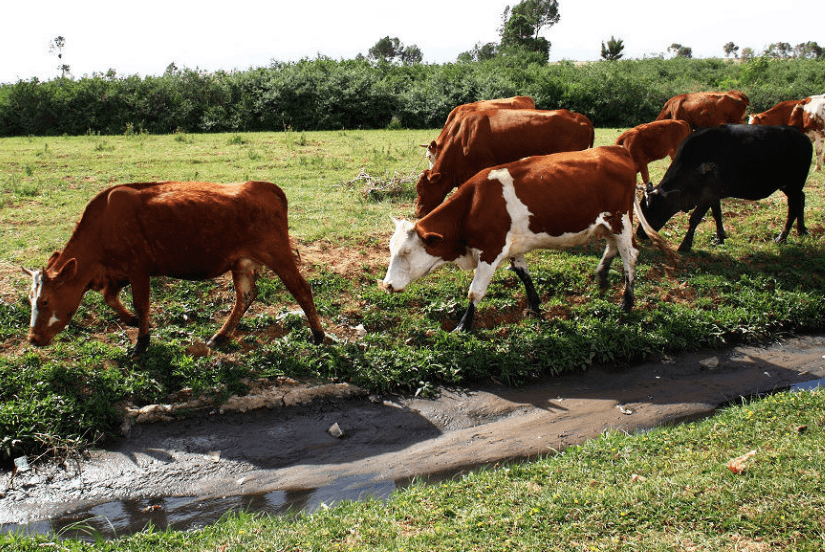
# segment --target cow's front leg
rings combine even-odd
[[[711,209],[716,225],[716,232],[717,236],[714,245],[722,245],[727,236],[723,224],[722,217],[721,204],[718,199],[711,204]]]
[[[105,301],[117,314],[122,323],[129,326],[136,327],[139,325],[138,317],[127,310],[120,300],[120,293],[123,288],[130,283],[128,281],[112,281],[106,284],[103,290],[103,296]]]
[[[132,353],[132,357],[139,357],[145,352],[148,347],[150,338],[149,323],[150,299],[150,278],[146,276],[130,277],[130,280],[132,288],[133,304],[138,323],[138,335],[135,347]]]
[[[679,252],[689,252],[692,248],[695,232],[698,225],[702,220],[711,206],[707,203],[703,203],[698,205],[689,218],[689,228],[683,240],[678,249]]]
[[[495,272],[496,267],[498,263],[492,265],[485,262],[480,262],[476,268],[474,276],[469,289],[469,304],[461,320],[454,331],[456,332],[472,330],[476,309],[479,302],[483,298]]]
[[[511,259],[511,268],[517,275],[525,287],[527,297],[528,305],[526,312],[527,316],[532,316],[541,317],[540,303],[540,299],[530,276],[526,261],[522,255]]]

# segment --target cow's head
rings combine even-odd
[[[419,234],[412,222],[402,219],[393,219],[396,229],[390,241],[390,261],[383,285],[386,290],[392,292],[402,291],[408,284],[431,272],[446,262],[443,258],[427,253],[427,247],[436,245],[444,239],[441,235],[434,233]]]
[[[70,321],[81,301],[86,286],[77,279],[78,262],[74,258],[56,267],[60,255],[55,252],[43,270],[30,270],[23,268],[24,272],[32,278],[32,284],[29,293],[29,298],[31,305],[31,318],[28,339],[32,344],[39,346],[48,345],[52,340]]]
[[[644,199],[641,203],[642,212],[645,218],[654,230],[660,230],[674,214],[681,210],[679,203],[676,199],[680,194],[680,190],[671,190],[667,191],[661,188],[661,186],[654,187],[652,182],[647,182]]]
[[[426,215],[441,204],[449,191],[449,188],[444,190],[442,175],[439,171],[434,173],[430,170],[424,170],[416,185],[417,197],[415,209],[416,216],[420,218]]]

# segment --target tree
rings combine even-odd
[[[692,48],[688,47],[682,45],[677,43],[673,43],[668,49],[668,51],[673,53],[675,57],[679,57],[692,58]]]
[[[397,61],[405,65],[411,65],[422,61],[423,55],[420,49],[415,45],[405,47],[397,37],[391,38],[387,36],[378,41],[374,46],[370,48],[367,57],[373,61],[390,63]]]
[[[506,53],[533,52],[540,53],[546,62],[549,58],[551,44],[546,38],[539,36],[542,29],[556,24],[560,19],[557,0],[524,0],[511,8],[508,4],[502,15],[503,24],[500,30],[501,41],[499,51]]]
[[[400,60],[402,64],[406,66],[413,65],[419,63],[423,60],[423,54],[420,49],[420,48],[415,45],[410,45],[412,46],[405,47],[403,51],[400,55]]]
[[[747,61],[754,59],[755,55],[755,53],[753,49],[749,47],[746,47],[742,49],[741,54],[741,59]]]
[[[765,54],[773,58],[777,58],[786,59],[790,57],[793,51],[793,49],[789,43],[780,42],[770,44],[768,48],[765,50]]]
[[[730,57],[732,54],[735,59],[739,58],[738,57],[739,46],[737,46],[732,42],[727,42],[723,47],[724,52],[726,57]]]
[[[605,60],[617,60],[623,57],[624,44],[622,39],[616,39],[612,36],[607,42],[607,44],[604,42],[601,43],[601,57]]]
[[[61,78],[65,78],[70,75],[71,77],[70,66],[62,63],[63,51],[66,42],[64,36],[57,36],[49,45],[49,49],[50,53],[56,54],[60,62],[60,63],[56,68],[61,71]]]
[[[799,44],[794,47],[794,57],[801,58],[805,58],[820,59],[825,57],[825,48],[820,47],[816,42],[809,41],[809,42]]]
[[[498,43],[492,42],[484,44],[478,42],[472,50],[461,53],[458,57],[458,61],[465,62],[483,61],[492,59],[496,57],[498,53]]]

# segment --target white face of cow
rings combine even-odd
[[[390,241],[390,261],[387,273],[383,281],[384,288],[392,292],[400,292],[410,283],[427,274],[445,263],[442,258],[431,255],[426,251],[424,243],[415,230],[412,222],[402,219],[393,219],[396,226],[396,229]]]

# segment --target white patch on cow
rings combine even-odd
[[[445,263],[444,259],[431,255],[426,251],[424,243],[415,231],[413,223],[403,219],[395,219],[396,229],[390,241],[390,261],[386,275],[383,281],[384,287],[393,291],[401,291],[410,283],[426,275]]]
[[[53,313],[48,322],[48,327],[50,327],[60,323],[60,319]]]
[[[29,294],[29,298],[31,306],[31,312],[30,327],[34,327],[39,316],[39,310],[37,306],[37,302],[42,291],[42,275],[39,270],[31,271],[32,281],[32,285]]]
[[[748,124],[753,124],[754,120],[755,119],[753,115],[749,115],[748,118]]]

